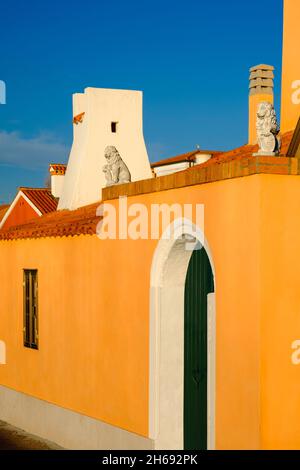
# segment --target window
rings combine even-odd
[[[25,269],[24,272],[23,290],[24,306],[24,346],[30,348],[34,349],[38,349],[38,270],[29,270]]]
[[[117,122],[111,122],[111,131],[112,133],[116,133],[117,131]]]

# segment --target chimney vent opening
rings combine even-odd
[[[116,133],[117,131],[117,124],[119,123],[115,122],[111,122],[111,131],[112,133]]]

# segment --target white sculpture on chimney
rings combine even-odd
[[[131,175],[126,165],[122,159],[118,151],[115,146],[108,146],[105,150],[105,157],[107,162],[102,169],[105,174],[106,180],[107,181],[106,185],[109,186],[117,184],[127,183],[131,181]]]
[[[258,153],[253,155],[278,155],[280,150],[280,141],[277,137],[279,130],[275,111],[274,106],[269,102],[265,101],[258,104],[256,125],[257,133],[257,137],[258,141],[259,149]]]

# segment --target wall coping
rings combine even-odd
[[[107,187],[102,189],[102,201],[116,199],[123,196],[134,196],[169,190],[202,184],[258,174],[295,175],[300,175],[299,158],[289,157],[252,156],[248,157],[235,158],[230,161],[198,165],[186,170],[168,175],[129,183]]]

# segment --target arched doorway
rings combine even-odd
[[[205,249],[202,246],[201,249],[194,250],[190,259],[185,282],[184,315],[184,449],[191,450],[202,450],[207,449],[207,385],[208,327],[207,321],[208,317],[208,295],[214,293],[214,280],[211,265]]]
[[[154,440],[155,449],[183,449],[187,447],[194,448],[195,442],[188,438],[189,431],[195,424],[199,427],[203,448],[214,449],[215,419],[215,296],[211,287],[214,283],[214,268],[210,249],[202,233],[191,221],[184,219],[178,219],[168,228],[169,236],[160,240],[156,249],[153,260],[151,274],[150,313],[150,377],[149,400],[149,437]],[[201,374],[200,365],[188,364],[185,350],[188,343],[185,337],[185,304],[185,290],[187,275],[194,277],[189,272],[190,262],[192,267],[197,262],[208,274],[202,294],[197,296],[202,300],[203,307],[207,314],[201,316],[206,337],[202,344],[202,349],[206,346],[206,375],[205,382],[206,398],[206,409],[201,422],[196,417],[194,425],[188,415],[188,394],[185,376],[190,366],[191,371],[190,378],[197,382],[201,381]],[[187,248],[187,240],[194,236],[198,242],[199,255]],[[200,406],[204,399],[203,392],[198,403],[196,398],[193,407]],[[204,428],[206,423],[206,434],[201,433]],[[192,335],[197,336],[197,327]],[[195,350],[195,355],[199,354],[199,348]],[[196,280],[195,287],[200,288]],[[199,447],[199,439],[195,446]]]

